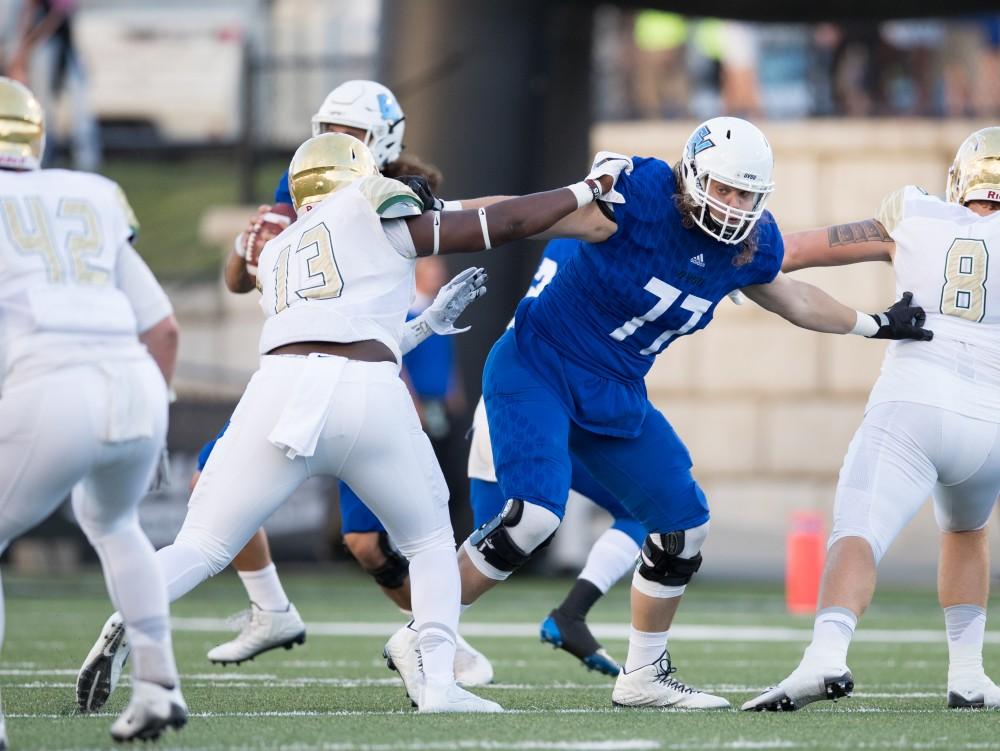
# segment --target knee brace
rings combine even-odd
[[[379,548],[386,558],[386,563],[375,569],[368,571],[379,585],[387,589],[397,589],[402,587],[408,575],[409,562],[392,544],[386,531],[379,532],[378,541]]]
[[[656,597],[671,597],[680,595],[693,576],[700,568],[702,561],[700,550],[707,536],[709,526],[707,522],[693,529],[661,533],[656,533],[648,535],[642,547],[639,564],[633,582],[641,592]]]
[[[478,569],[491,578],[502,580],[526,563],[534,552],[548,546],[560,522],[559,518],[552,512],[538,505],[518,499],[510,499],[499,515],[473,532],[466,544],[466,549]]]

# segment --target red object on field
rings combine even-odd
[[[818,512],[806,511],[797,511],[792,514],[786,549],[786,603],[788,611],[793,614],[815,614],[825,555],[825,539],[822,516]]]

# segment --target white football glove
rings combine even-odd
[[[738,290],[734,290],[727,295],[732,302],[737,305],[743,305],[745,301],[745,298],[741,291],[737,289]]]
[[[486,294],[487,289],[484,285],[487,280],[486,269],[473,267],[461,272],[441,288],[432,304],[421,315],[435,334],[448,335],[467,331],[471,327],[455,328],[454,323],[470,303]]]
[[[630,174],[634,166],[630,157],[618,153],[607,151],[600,151],[595,157],[591,170],[585,179],[597,179],[603,176],[610,176],[616,183],[622,172]],[[614,204],[621,204],[626,203],[623,195],[614,189],[612,184],[612,188],[602,195],[600,200]]]

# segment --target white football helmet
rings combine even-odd
[[[374,81],[362,80],[350,80],[338,86],[330,92],[315,115],[311,119],[313,136],[321,135],[323,124],[342,125],[362,129],[367,133],[362,140],[372,153],[380,169],[399,158],[402,148],[404,129],[404,114],[392,92],[386,87]]]
[[[708,234],[726,244],[738,244],[747,237],[762,214],[769,196],[775,187],[772,179],[773,153],[767,140],[758,128],[745,120],[733,117],[717,117],[706,121],[693,132],[685,146],[681,161],[683,188],[699,209],[692,216],[693,221]],[[750,209],[743,209],[727,205],[711,192],[712,181],[754,194]]]

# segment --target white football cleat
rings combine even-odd
[[[416,647],[418,632],[412,628],[412,620],[393,634],[385,645],[383,652],[387,667],[398,672],[408,696],[414,706],[418,706],[423,679],[420,663]]]
[[[726,699],[691,688],[670,676],[677,670],[672,665],[668,652],[664,651],[660,658],[652,664],[627,672],[623,669],[617,677],[611,698],[615,706],[628,707],[658,707],[684,709],[722,709],[729,708],[730,704]]]
[[[116,612],[106,621],[98,638],[88,654],[77,676],[76,689],[78,709],[83,712],[92,712],[101,709],[117,686],[125,663],[131,651],[123,621],[120,614]]]
[[[483,686],[492,682],[494,673],[491,663],[483,654],[474,648],[460,635],[456,633],[456,651],[454,663],[454,671],[456,682],[462,686]]]
[[[6,731],[5,722],[5,718],[1,712],[0,714],[0,751],[7,751],[9,747]]]
[[[838,666],[822,666],[814,664],[801,664],[791,674],[776,686],[769,688],[756,697],[744,703],[741,708],[744,711],[795,711],[811,703],[822,700],[834,700],[850,696],[854,688],[853,675],[846,665]]]
[[[1000,708],[1000,689],[984,672],[967,676],[949,676],[947,704],[949,708],[976,709],[988,708],[993,709]]]
[[[207,653],[207,657],[211,662],[219,664],[239,664],[269,650],[281,647],[289,650],[296,644],[303,644],[306,636],[305,625],[294,605],[290,603],[285,611],[265,611],[251,601],[249,611],[249,619],[235,639],[216,646]]]
[[[179,729],[187,723],[188,709],[178,687],[167,688],[155,683],[133,679],[133,693],[130,703],[111,727],[111,734],[114,741],[156,740],[166,728]]]
[[[495,702],[481,698],[465,690],[453,682],[442,682],[423,680],[421,684],[420,700],[418,702],[418,711],[422,713],[494,713],[503,712],[503,708]]]

